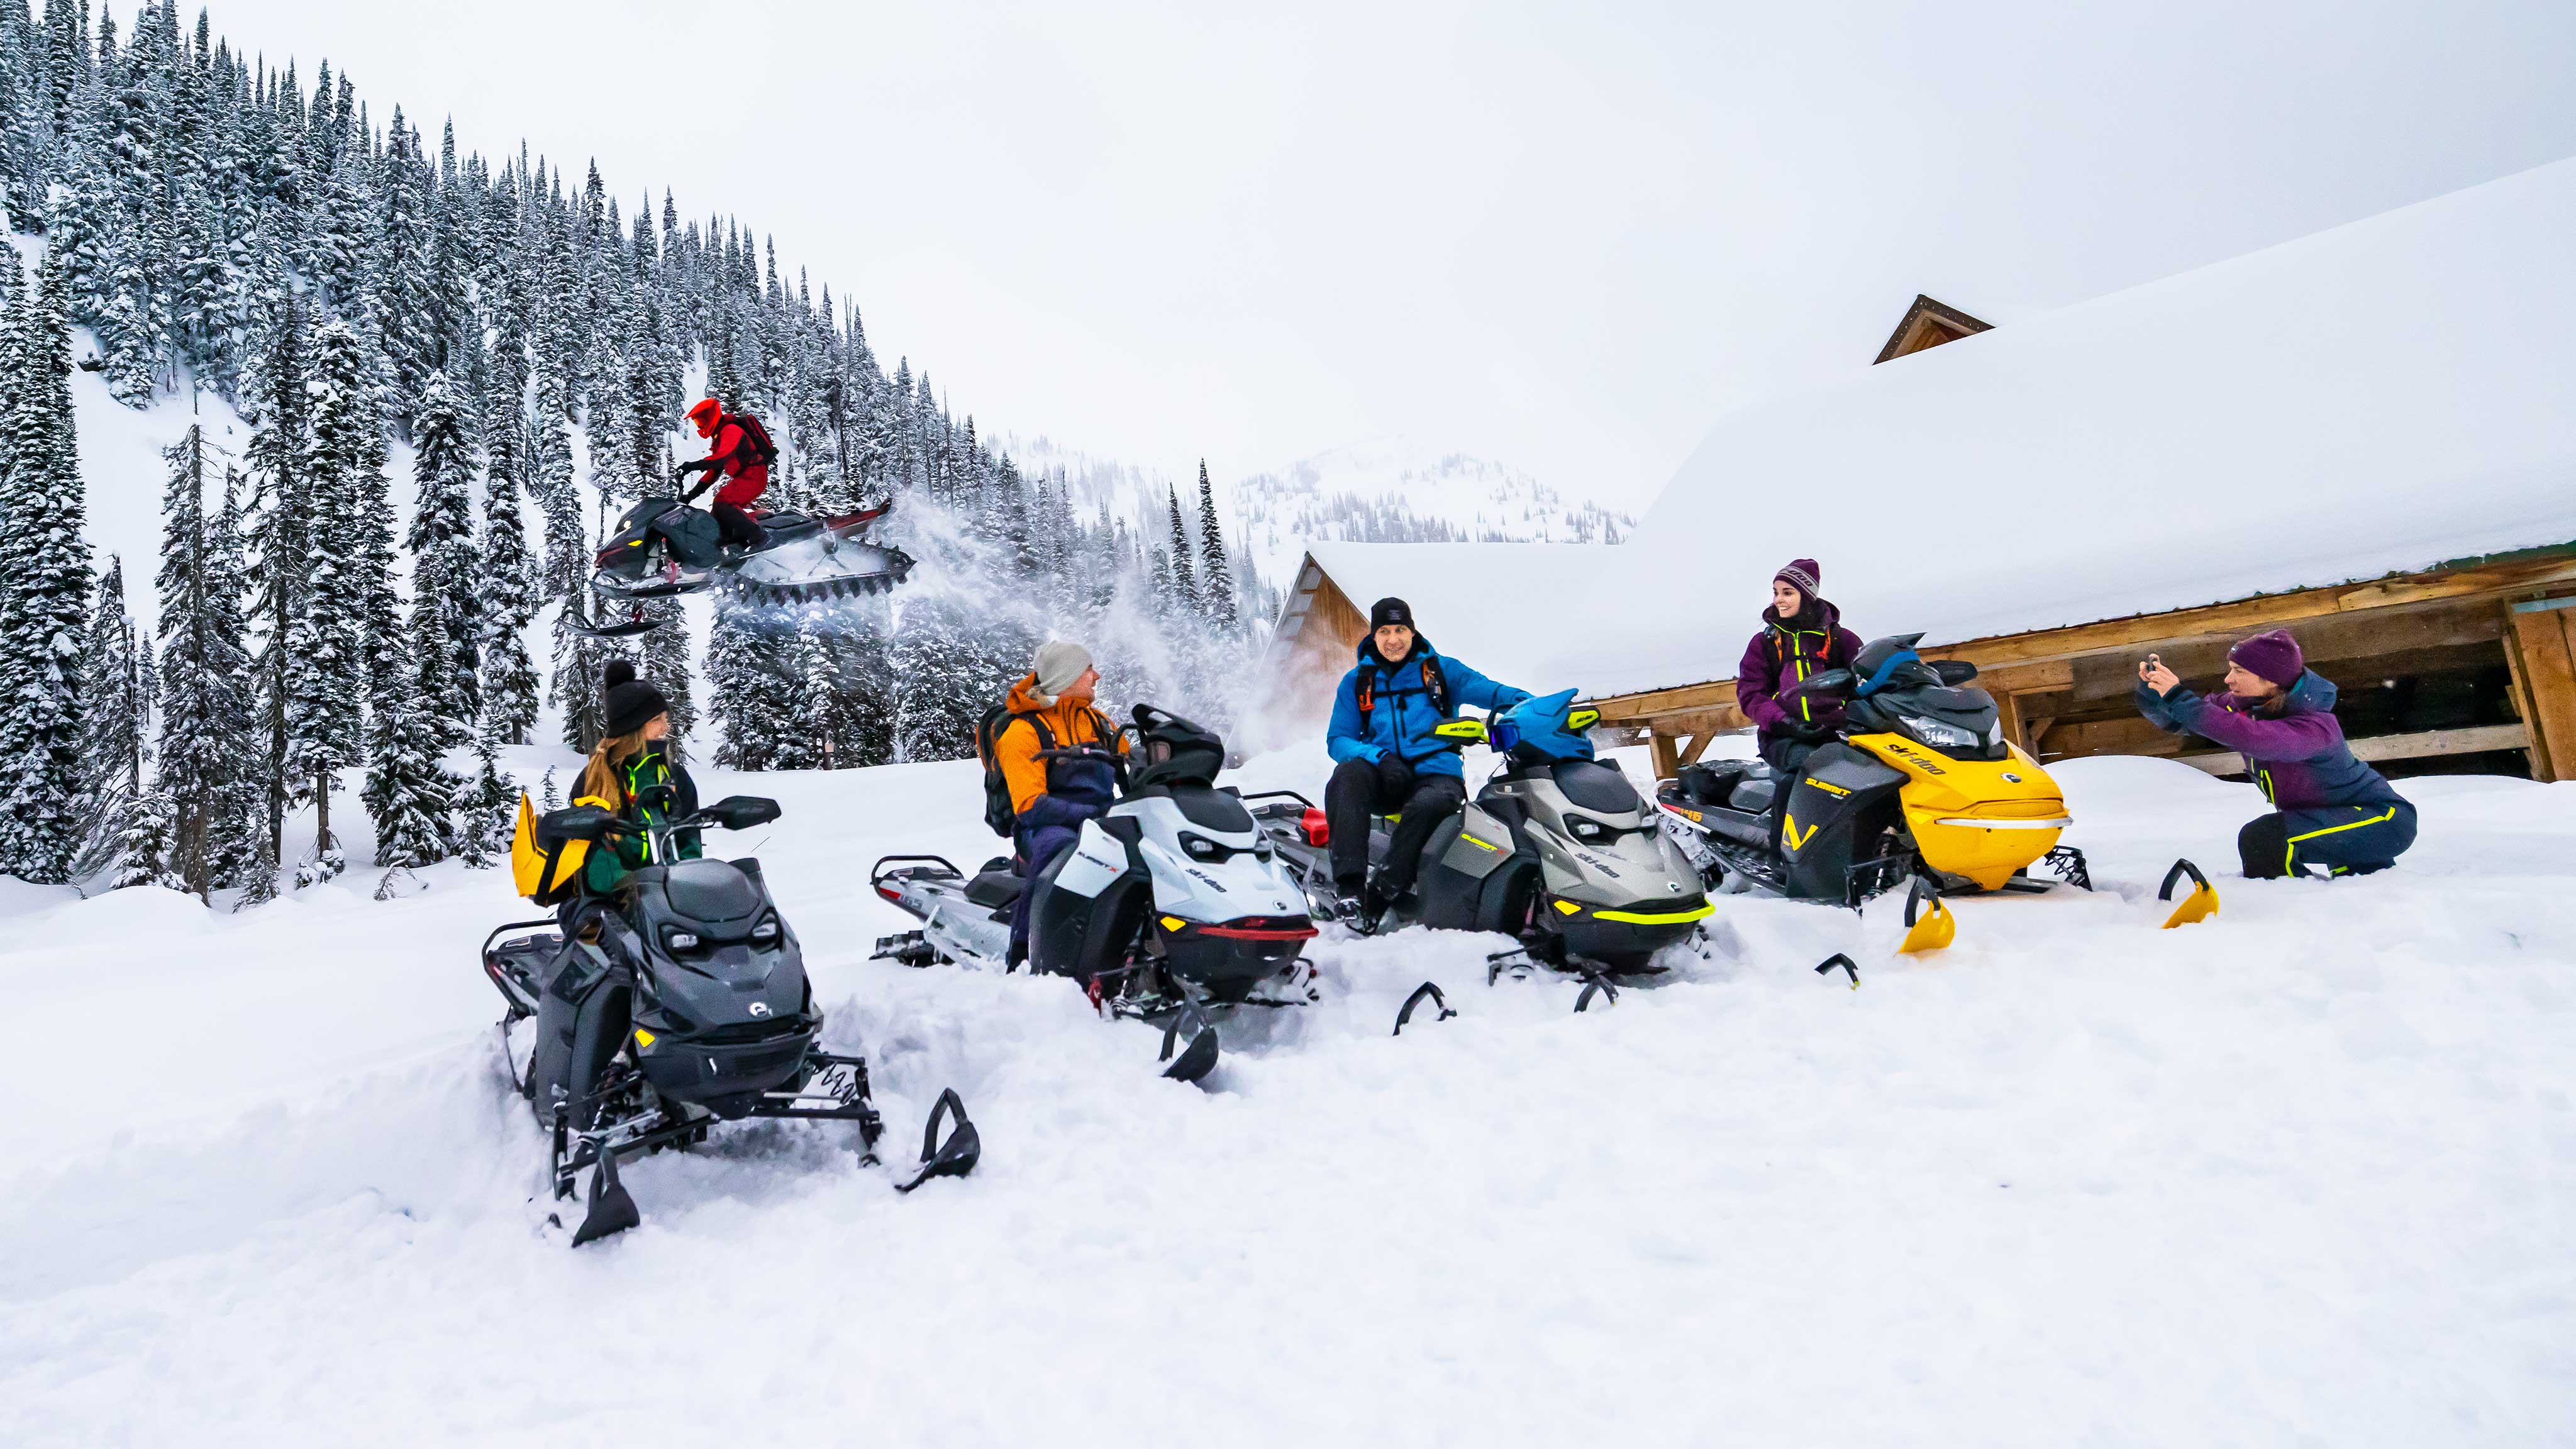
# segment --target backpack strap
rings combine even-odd
[[[1361,730],[1364,735],[1370,731],[1374,703],[1376,670],[1374,666],[1363,665],[1358,672],[1358,679],[1355,687],[1356,705],[1359,716]]]
[[[1425,653],[1420,662],[1420,670],[1425,686],[1436,712],[1444,718],[1450,713],[1450,701],[1445,678],[1437,664],[1438,655]]]

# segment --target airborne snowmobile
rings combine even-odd
[[[1939,892],[2047,889],[2027,876],[2025,868],[2043,861],[2066,882],[2091,889],[2082,853],[2056,842],[2071,818],[2058,785],[2038,763],[2004,738],[1993,696],[1974,686],[1975,666],[1965,661],[1924,661],[1915,650],[1920,633],[1887,637],[1866,645],[1850,669],[1819,672],[1783,696],[1846,702],[1838,738],[1814,751],[1783,801],[1784,777],[1761,761],[1735,760],[1686,765],[1656,793],[1668,827],[1714,888],[1728,877],[1772,893],[1853,907],[1916,876]]]
[[[855,597],[893,589],[909,574],[914,561],[899,548],[865,541],[866,531],[890,511],[891,504],[848,514],[817,517],[791,511],[756,515],[765,537],[756,550],[725,544],[713,514],[689,506],[698,489],[685,495],[648,497],[629,507],[595,557],[592,585],[599,593],[633,604],[629,619],[581,628],[592,637],[626,637],[660,626],[643,615],[643,601],[692,593],[716,585],[736,590],[757,602],[783,604]]]
[[[940,856],[896,855],[879,859],[869,876],[876,893],[922,921],[921,929],[880,939],[876,956],[918,966],[955,962],[1008,971],[1009,922],[1022,891],[1032,891],[1029,952],[1031,970],[1075,977],[1103,1011],[1164,1026],[1165,1076],[1195,1082],[1214,1067],[1220,1050],[1213,1019],[1238,1006],[1285,1007],[1314,1000],[1300,948],[1317,934],[1299,890],[1236,791],[1213,785],[1225,759],[1218,735],[1153,706],[1139,704],[1132,711],[1132,777],[1105,815],[1085,822],[1074,845],[1029,881],[1008,858],[995,858],[971,876]],[[1260,995],[1265,984],[1286,995]]]
[[[1426,841],[1415,892],[1391,908],[1378,930],[1414,924],[1515,936],[1523,948],[1491,958],[1489,976],[1533,962],[1591,977],[1649,973],[1654,954],[1691,936],[1712,909],[1689,862],[1663,835],[1653,813],[1615,764],[1598,762],[1585,734],[1598,712],[1573,708],[1571,690],[1523,703],[1489,722],[1461,718],[1439,726],[1436,733],[1460,746],[1484,738],[1498,748],[1504,760],[1458,815],[1441,824]],[[1268,837],[1296,869],[1311,902],[1329,903],[1335,894],[1325,814],[1302,796],[1286,791],[1251,797]],[[1373,822],[1369,849],[1373,865],[1384,862],[1392,824],[1382,816]]]
[[[575,914],[570,941],[551,921],[510,923],[485,938],[482,967],[507,1003],[501,1032],[515,1082],[552,1138],[551,1183],[556,1200],[572,1197],[581,1170],[592,1168],[586,1215],[571,1239],[576,1246],[636,1225],[641,1216],[617,1173],[620,1158],[703,1140],[713,1123],[755,1116],[853,1122],[869,1163],[881,1128],[863,1058],[818,1050],[825,1014],[815,1006],[796,938],[771,902],[758,861],[708,858],[646,866],[627,877],[618,905],[598,900]],[[953,1090],[947,1090],[928,1118],[921,1165],[899,1188],[971,1171],[980,1156],[980,1138]],[[752,828],[778,818],[775,801],[735,796],[654,828],[654,859],[669,859],[672,837],[687,830]],[[638,829],[597,805],[548,812],[534,823],[533,839],[550,853]],[[512,1043],[513,1027],[534,1020],[525,1066]],[[948,1139],[933,1145],[943,1117],[953,1117]]]

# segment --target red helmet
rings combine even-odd
[[[718,401],[710,397],[701,400],[689,409],[687,416],[701,436],[711,436],[716,430],[722,416],[722,407]]]

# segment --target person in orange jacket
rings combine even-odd
[[[1038,650],[1031,673],[1013,686],[1005,702],[1011,717],[994,735],[993,755],[1010,792],[1016,819],[1014,835],[1025,881],[1034,882],[1041,871],[1076,842],[1082,822],[1103,814],[1114,800],[1126,747],[1118,728],[1092,704],[1099,675],[1087,650],[1079,644],[1053,639]],[[1031,890],[1024,888],[1014,908],[1008,962],[1015,965],[1027,958]]]
[[[680,473],[707,471],[721,479],[710,510],[718,521],[722,538],[747,550],[758,549],[765,540],[764,532],[750,516],[747,507],[764,492],[769,480],[767,463],[757,442],[767,434],[749,415],[727,415],[717,399],[710,397],[697,402],[686,414],[701,438],[709,440],[710,450],[705,458],[681,466]]]

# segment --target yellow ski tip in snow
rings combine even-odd
[[[2189,859],[2178,859],[2165,877],[2158,893],[2159,902],[2170,900],[2175,886],[2186,874],[2194,883],[2193,888],[2175,908],[2163,924],[2162,929],[2170,929],[2204,920],[2220,910],[2219,896],[2204,874]]]
[[[1901,955],[1941,950],[1951,945],[1956,935],[1955,919],[1932,888],[1918,878],[1909,890],[1904,919],[1909,929],[1898,950]],[[1928,902],[1928,911],[1917,915]]]

